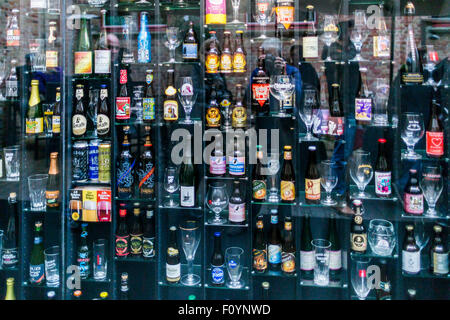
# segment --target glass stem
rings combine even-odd
[[[415,154],[414,149],[414,145],[407,145],[407,154],[409,155],[413,155]]]
[[[193,278],[193,259],[190,259],[186,262],[188,262],[188,278],[191,279]]]
[[[326,190],[326,202],[330,203],[332,201],[331,192],[332,191]]]
[[[237,18],[238,16],[239,7],[233,7],[233,9],[234,13],[233,11],[234,19],[232,20],[237,21],[239,20]]]
[[[175,61],[175,49],[171,49],[170,52],[170,61]]]

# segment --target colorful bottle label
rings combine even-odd
[[[75,136],[79,136],[85,134],[87,127],[87,121],[85,116],[80,114],[75,114],[72,119],[72,131]]]
[[[252,86],[253,99],[257,101],[260,106],[263,107],[265,103],[269,100],[270,94],[270,87],[269,83],[253,83]]]
[[[117,256],[121,257],[128,256],[129,252],[128,248],[129,240],[129,235],[125,236],[118,236],[116,235],[115,245],[115,249],[116,255]]]
[[[386,36],[374,36],[373,39],[373,56],[376,57],[390,57],[390,37]]]
[[[140,168],[137,173],[139,180],[139,186],[140,194],[150,195],[154,193],[155,181],[155,174],[154,176],[155,168],[152,163],[153,162],[149,161],[145,163],[145,168]]]
[[[295,272],[295,253],[291,252],[283,252],[282,255],[282,262],[281,267],[282,271],[287,273],[291,273]]]
[[[275,245],[269,244],[268,247],[268,259],[269,263],[274,264],[280,264],[281,262],[281,254],[282,252],[281,245],[277,244]]]
[[[139,255],[142,253],[142,249],[143,241],[142,234],[131,234],[130,237],[130,244],[131,254],[135,255]]]
[[[252,250],[253,260],[253,268],[258,271],[265,271],[267,268],[267,251],[265,250],[254,249]]]
[[[55,133],[60,133],[61,131],[61,117],[58,115],[53,115],[52,118],[52,132]]]
[[[280,189],[281,193],[281,199],[287,201],[291,201],[295,200],[295,186],[293,182],[291,181],[281,181]]]
[[[209,170],[211,174],[216,175],[222,175],[226,173],[226,157],[224,156],[211,156],[210,159],[210,165]]]
[[[89,252],[87,251],[83,251],[85,252],[79,252],[78,255],[77,261],[79,269],[80,275],[82,278],[86,278],[89,276],[90,272],[90,264],[91,262],[89,256]]]
[[[294,7],[292,6],[277,6],[275,9],[276,13],[277,21],[278,24],[282,24],[285,28],[287,30],[293,22],[294,20]]]
[[[45,278],[45,272],[44,274],[45,268],[44,263],[36,265],[32,265],[30,264],[29,274],[30,278],[30,283],[34,284],[38,284],[43,283],[43,282]]]
[[[220,127],[221,115],[219,108],[211,106],[207,109],[206,114],[206,125],[209,127]]]
[[[408,273],[419,273],[421,268],[420,257],[420,251],[416,251],[412,252],[404,250],[402,250],[402,270]]]
[[[431,132],[427,131],[426,134],[426,151],[427,155],[436,156],[442,156],[444,153],[444,133],[442,132]]]
[[[108,133],[110,129],[110,121],[108,116],[104,114],[98,114],[97,117],[97,131],[98,135],[104,135]]]
[[[211,268],[211,279],[212,283],[216,285],[220,285],[224,283],[225,281],[225,277],[224,266],[216,266],[212,265]]]
[[[166,263],[166,277],[169,282],[173,281],[174,282],[179,280],[181,273],[181,265],[180,263],[173,265]]]
[[[143,36],[139,36],[138,41],[138,62],[141,63],[147,63],[151,62],[151,50],[149,38]]]
[[[222,53],[220,61],[220,68],[221,72],[226,73],[232,72],[233,64],[232,55],[229,53]]]
[[[233,56],[233,71],[236,72],[245,72],[246,70],[246,58],[244,54],[240,52],[239,53],[235,53]]]
[[[224,0],[206,0],[205,7],[205,23],[208,24],[226,24],[226,1]]]
[[[47,50],[49,51],[46,51],[46,68],[54,68],[58,67],[58,51],[51,50]]]
[[[154,120],[155,118],[155,98],[151,97],[153,98],[143,98],[143,120]]]
[[[432,256],[433,262],[432,260],[433,268],[433,273],[438,274],[444,274],[442,275],[449,273],[449,262],[448,260],[449,254],[448,252],[444,253],[438,253],[434,252],[433,251]]]
[[[175,100],[165,100],[164,103],[164,120],[169,121],[174,121],[178,119],[178,102]]]
[[[77,74],[92,74],[92,52],[90,51],[78,51],[74,53],[74,58],[75,68],[74,73]]]
[[[244,175],[245,173],[245,157],[238,157],[230,156],[229,159],[229,174],[232,175]]]
[[[340,136],[344,134],[344,117],[331,117],[331,115],[328,119],[328,127],[327,134],[331,135]]]
[[[265,181],[263,180],[253,180],[252,184],[253,198],[253,199],[258,200],[263,200],[266,198],[267,190],[267,186]]]
[[[155,255],[155,238],[153,237],[145,237],[144,235],[143,240],[142,249],[142,253],[143,257],[148,258],[154,257]]]
[[[183,43],[183,49],[182,47],[183,56],[182,54],[183,59],[191,59],[193,60],[198,59],[198,44],[196,43]]]
[[[310,271],[314,269],[315,259],[315,255],[314,251],[300,251],[300,269],[304,271]]]
[[[6,32],[6,45],[7,47],[16,46],[20,46],[20,29],[8,29]]]
[[[130,97],[116,97],[116,119],[123,120],[130,119],[130,109],[131,101]]]
[[[208,53],[207,55],[205,65],[207,74],[208,73],[218,73],[219,69],[220,62],[220,58],[217,54],[213,53]]]
[[[245,221],[245,203],[237,204],[233,203],[229,203],[229,221],[232,222],[236,223],[240,223]]]
[[[352,250],[356,252],[365,252],[367,248],[367,234],[365,233],[359,234],[361,233],[351,233],[350,236],[351,250]]]
[[[372,101],[371,99],[363,98],[356,98],[355,101],[355,120],[362,121],[371,121],[372,119]]]
[[[319,200],[320,198],[320,178],[318,179],[305,179],[305,198],[309,200]]]
[[[391,172],[381,172],[375,171],[375,190],[376,194],[382,196],[386,196],[390,195],[392,191],[391,186]]]
[[[404,196],[404,211],[410,214],[420,215],[424,212],[423,194],[413,194],[405,193]]]

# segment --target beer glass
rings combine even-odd
[[[175,63],[175,50],[180,44],[178,37],[179,32],[179,28],[177,27],[167,27],[166,29],[166,33],[167,41],[165,42],[165,46],[169,49],[170,57],[169,61],[166,63]]]
[[[240,0],[231,0],[231,2],[233,10],[233,20],[227,24],[240,24],[243,22],[239,21],[238,17],[240,2]]]
[[[283,108],[283,102],[290,98],[294,91],[295,87],[294,78],[288,75],[276,75],[270,77],[270,81],[269,88],[271,93],[280,103],[280,109],[278,115],[280,117],[286,116],[285,110]]]
[[[395,232],[392,223],[386,220],[380,219],[372,219],[370,222],[368,232],[368,242],[372,251],[376,254],[382,256],[390,256],[395,248],[396,242]]]
[[[332,61],[330,54],[330,48],[331,44],[337,40],[339,36],[338,32],[340,31],[336,25],[336,23],[335,18],[331,15],[325,15],[324,20],[322,26],[323,32],[320,38],[324,43],[327,48],[327,57],[324,61]]]
[[[321,186],[325,189],[326,193],[326,198],[321,201],[322,204],[328,206],[332,206],[337,204],[337,201],[332,199],[331,193],[337,184],[338,178],[335,168],[336,162],[329,160],[323,160],[320,165],[321,179]]]
[[[127,15],[123,17],[125,22],[122,30],[124,43],[124,48],[122,56],[122,63],[126,64],[129,63],[134,63],[135,61],[133,48],[134,48],[132,39],[132,35],[134,30],[134,21],[133,16],[129,15]]]
[[[321,286],[325,286],[329,284],[329,249],[331,246],[331,242],[327,240],[323,239],[315,239],[311,241],[311,243],[314,249],[315,262],[314,269],[314,284]]]
[[[13,145],[15,146],[5,147],[3,150],[6,175],[6,180],[9,181],[19,181],[20,175],[20,146],[18,145]]]
[[[355,256],[351,256],[351,282],[354,290],[360,300],[365,300],[371,289],[368,282],[367,273],[367,267],[369,266],[370,260],[369,258]]]
[[[98,239],[94,241],[93,246],[93,271],[94,279],[97,280],[105,280],[107,275],[107,261],[106,256],[107,254],[106,249],[106,245],[107,241],[104,239]]]
[[[424,133],[424,128],[423,115],[420,113],[415,113],[407,112],[402,114],[401,133],[401,137],[406,145],[407,147],[407,151],[402,153],[402,158],[414,160],[421,159],[421,155],[417,154],[414,150],[415,144],[423,137]]]
[[[425,85],[436,86],[437,84],[434,80],[433,76],[433,72],[437,63],[439,62],[437,51],[435,50],[433,45],[426,45],[424,48],[423,59],[423,69],[427,71],[428,73],[428,77],[427,81],[422,84]]]
[[[197,92],[195,92],[192,79],[191,77],[181,77],[179,80],[179,88],[177,92],[179,100],[182,105],[185,112],[185,120],[179,123],[190,124],[194,123],[190,118],[191,113],[197,97]]]
[[[315,117],[314,113],[315,109],[318,109],[317,94],[317,90],[307,89],[304,92],[304,98],[302,107],[299,109],[299,113],[300,117],[305,124],[307,131],[305,137],[302,138],[301,141],[317,141],[318,139],[314,137],[311,133],[311,127],[314,121],[314,117]]]
[[[389,89],[389,84],[388,79],[381,78],[377,78],[376,80],[375,105],[374,107],[373,124],[377,126],[386,126],[388,123],[388,111]]]
[[[353,180],[357,186],[359,190],[359,192],[353,195],[356,198],[366,198],[370,195],[364,192],[366,186],[371,180],[373,176],[373,169],[371,164],[370,153],[362,150],[356,150],[353,154],[350,164],[350,174]]]
[[[6,74],[6,53],[4,50],[1,58],[0,56],[0,101],[5,101],[6,99],[4,93],[3,84],[5,79],[7,75]]]
[[[181,243],[183,250],[185,254],[188,265],[188,274],[181,277],[181,284],[188,286],[193,286],[199,284],[201,280],[199,275],[194,274],[193,269],[193,264],[196,252],[200,242],[201,237],[200,226],[199,221],[190,220],[185,222],[180,226],[181,234]]]
[[[423,255],[423,250],[427,245],[430,239],[430,234],[428,229],[427,231],[425,220],[422,218],[418,218],[420,219],[415,219],[414,224],[414,235],[416,243],[419,247],[421,255],[421,269],[427,269],[429,265],[429,256],[426,254]]]
[[[60,272],[61,268],[60,253],[60,246],[53,246],[44,250],[45,266],[45,273],[46,285],[49,287],[59,287],[60,283]]]
[[[428,216],[436,216],[437,212],[435,208],[437,202],[442,192],[443,188],[443,179],[440,166],[424,166],[422,169],[422,178],[420,181],[420,186],[423,192],[424,197],[428,205],[428,209],[425,214]]]
[[[46,70],[46,64],[45,66],[46,58],[45,47],[46,39],[34,39],[29,43],[30,55],[31,68],[33,72],[45,72]]]
[[[164,180],[164,186],[165,190],[169,193],[169,200],[165,202],[165,206],[168,207],[174,207],[178,206],[178,202],[173,199],[173,193],[177,191],[179,188],[179,178],[178,171],[176,167],[168,167],[165,169]]]
[[[214,182],[208,185],[208,191],[206,197],[206,204],[210,210],[214,212],[214,217],[209,219],[207,223],[214,224],[223,224],[228,221],[220,215],[220,214],[225,207],[227,207],[229,198],[226,189],[225,183],[218,182]]]
[[[364,10],[355,10],[354,13],[355,23],[351,34],[350,39],[353,43],[356,49],[356,56],[350,61],[363,61],[361,54],[361,50],[362,46],[368,35],[366,28],[365,30],[366,24],[366,16]]]
[[[230,280],[227,284],[228,288],[238,289],[243,287],[244,283],[240,280],[242,273],[242,268],[241,257],[244,252],[242,248],[236,247],[228,247],[225,252],[226,264]]]
[[[29,194],[30,196],[31,211],[44,211],[46,208],[46,199],[45,195],[47,182],[48,178],[48,174],[36,174],[28,177]]]
[[[275,152],[267,153],[267,168],[268,174],[267,178],[268,182],[267,181],[268,189],[268,202],[276,203],[281,201],[278,188],[279,184],[280,154]]]
[[[255,21],[260,25],[262,26],[262,33],[259,37],[252,39],[255,40],[263,40],[267,39],[266,32],[266,26],[270,23],[272,19],[273,1],[271,0],[257,0],[255,3],[255,8],[256,12],[254,16]]]

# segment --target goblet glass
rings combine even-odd
[[[314,113],[317,108],[318,110],[317,94],[317,90],[307,89],[304,92],[304,98],[303,105],[299,109],[299,113],[300,117],[305,124],[307,129],[307,133],[300,141],[314,141],[319,140],[311,134],[311,127],[314,121],[314,117],[315,117]]]
[[[435,208],[437,202],[442,192],[443,188],[443,178],[441,172],[441,168],[438,166],[426,166],[422,168],[422,178],[420,182],[420,186],[422,190],[428,205],[428,210],[426,211],[426,215],[431,216],[436,216],[437,212]]]
[[[320,38],[324,43],[327,48],[327,56],[326,61],[332,61],[331,57],[330,56],[330,48],[331,44],[337,40],[339,36],[339,30],[336,24],[335,18],[331,15],[325,15],[323,24],[322,25],[323,32],[320,37]]]
[[[437,63],[438,63],[438,55],[436,50],[435,50],[433,45],[427,45],[423,48],[425,49],[423,55],[422,62],[423,60],[423,69],[428,71],[428,80],[422,84],[425,85],[436,86],[437,84],[434,80],[433,76],[433,72]]]
[[[194,92],[193,82],[191,77],[181,77],[179,80],[178,99],[179,97],[180,102],[183,106],[185,113],[185,120],[179,123],[190,124],[194,123],[190,118],[191,113],[197,97],[197,92]]]
[[[268,202],[276,203],[280,202],[281,198],[280,198],[278,186],[279,186],[279,178],[280,162],[279,157],[280,159],[280,154],[276,152],[272,152],[267,154],[267,168],[268,174],[267,178],[268,182],[267,183],[269,190]]]
[[[166,28],[166,32],[167,42],[166,40],[165,45],[169,50],[170,54],[170,58],[168,62],[166,63],[175,63],[175,50],[180,44],[178,37],[179,32],[179,28],[177,27],[168,27]]]
[[[179,177],[178,172],[176,167],[168,167],[165,169],[164,180],[164,188],[169,194],[169,200],[165,202],[165,206],[168,207],[173,207],[178,206],[178,202],[173,199],[173,193],[177,191],[179,188]]]
[[[263,40],[267,39],[266,32],[266,28],[267,24],[271,22],[272,18],[273,5],[273,1],[271,0],[257,0],[255,3],[255,8],[256,12],[254,16],[255,21],[260,25],[262,26],[262,33],[259,37],[252,39],[255,40]]]
[[[351,34],[350,39],[355,46],[356,50],[356,56],[350,61],[363,61],[361,54],[361,50],[362,46],[368,35],[366,28],[366,16],[364,10],[355,10],[354,14],[355,22],[353,30]]]
[[[233,20],[228,24],[241,24],[242,22],[238,20],[238,16],[240,3],[240,0],[231,0],[231,2],[233,10]]]
[[[328,206],[332,206],[337,204],[336,200],[332,199],[331,193],[334,188],[337,184],[338,178],[337,174],[334,168],[336,163],[330,160],[323,160],[320,165],[321,181],[321,186],[325,189],[326,193],[326,199],[321,200],[321,203]]]
[[[269,88],[271,93],[280,103],[280,109],[278,115],[280,117],[286,116],[285,110],[283,108],[283,104],[293,93],[295,88],[294,77],[287,75],[275,75],[270,77],[270,81]]]
[[[353,180],[357,186],[360,191],[352,196],[359,198],[366,198],[369,196],[364,191],[366,186],[371,180],[373,176],[373,170],[370,159],[370,153],[362,150],[358,150],[353,153],[350,165],[350,173]]]
[[[243,267],[241,261],[241,257],[244,251],[238,247],[231,247],[226,249],[225,254],[227,270],[231,281],[226,285],[230,288],[237,289],[242,288],[243,283],[240,279],[242,274]]]
[[[414,150],[415,144],[423,137],[424,133],[424,128],[423,115],[419,113],[413,113],[407,112],[402,114],[402,118],[401,137],[405,143],[407,147],[406,152],[402,153],[402,158],[414,160],[421,159],[421,155],[417,154]]]
[[[181,244],[186,257],[187,262],[188,266],[188,274],[181,277],[181,284],[188,286],[192,286],[197,285],[200,281],[200,276],[193,273],[193,264],[196,252],[200,242],[201,237],[200,226],[199,222],[194,220],[188,220],[181,225],[179,229],[181,230]]]
[[[220,214],[224,208],[228,206],[228,196],[225,183],[217,182],[212,182],[209,186],[206,198],[206,203],[209,209],[214,213],[214,217],[209,219],[207,223],[214,224],[223,224],[227,221],[224,217],[223,219]]]
[[[354,290],[360,300],[365,300],[371,289],[368,282],[367,273],[367,269],[370,262],[369,258],[353,256],[351,258],[352,262],[351,271],[351,282]]]

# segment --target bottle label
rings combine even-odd
[[[12,249],[3,248],[2,251],[2,263],[4,268],[8,268],[13,267],[18,263],[18,252],[17,248],[10,248]]]
[[[245,221],[245,203],[237,204],[233,203],[229,203],[229,221],[231,222],[240,223],[244,221]]]
[[[181,186],[180,189],[180,205],[184,207],[194,207],[195,203],[195,187],[193,186]]]
[[[320,192],[320,178],[318,179],[305,179],[305,198],[309,200],[319,200],[321,195]]]
[[[154,120],[155,118],[155,98],[143,98],[143,120]]]
[[[367,248],[367,235],[366,233],[360,234],[355,233],[351,233],[350,236],[351,248],[353,251],[360,252],[365,252]]]
[[[35,118],[35,124],[36,122],[35,129],[35,133],[43,133],[44,131],[44,121],[43,117],[38,117],[40,118]]]
[[[34,134],[36,131],[36,123],[35,118],[26,118],[26,134]]]
[[[210,106],[207,110],[206,113],[206,125],[209,127],[220,127],[221,115],[219,108]]]
[[[129,236],[117,236],[116,234],[115,247],[116,256],[122,257],[124,256],[128,256],[129,252],[128,250]]]
[[[438,274],[445,274],[449,273],[449,264],[448,259],[449,255],[448,252],[444,253],[439,253],[433,252],[432,256],[433,262],[433,273]]]
[[[6,46],[10,47],[11,46],[20,46],[20,29],[8,29],[6,32]]]
[[[75,114],[72,119],[72,131],[74,135],[79,136],[85,134],[87,126],[87,121],[85,115]]]
[[[193,60],[198,58],[198,44],[196,43],[183,43],[183,47],[182,49],[183,55],[183,59],[193,59]]]
[[[229,159],[229,174],[232,175],[244,175],[245,173],[245,157],[236,157],[230,156]]]
[[[374,36],[373,39],[373,56],[376,57],[390,57],[390,37],[386,36]]]
[[[134,161],[131,163],[127,161],[122,162],[119,166],[117,173],[118,178],[117,179],[118,189],[119,193],[130,193],[134,182],[134,172],[132,172],[134,168],[136,160],[132,160]]]
[[[295,253],[291,252],[283,252],[282,255],[282,266],[281,264],[282,271],[286,272],[287,273],[291,273],[295,272]]]
[[[269,263],[276,264],[280,264],[281,262],[281,245],[277,244],[275,245],[269,244],[268,247],[268,259]]]
[[[139,187],[140,193],[143,194],[150,195],[154,193],[154,187],[155,183],[154,178],[155,167],[154,167],[152,162],[148,161],[145,165],[145,168],[138,169]]]
[[[267,251],[265,250],[254,249],[252,250],[253,258],[253,267],[254,269],[259,271],[263,271],[267,269]]]
[[[224,0],[207,0],[205,4],[205,14],[206,12],[205,23],[208,24],[226,24],[226,1]]]
[[[74,53],[75,70],[74,71],[75,74],[92,74],[92,52],[90,51],[78,51]]]
[[[233,56],[233,66],[234,72],[245,72],[246,70],[246,58],[244,54],[240,52],[239,53],[235,53]]]
[[[419,273],[421,268],[420,257],[420,251],[411,252],[404,250],[402,250],[402,267],[403,271],[410,273]]]
[[[60,133],[61,131],[61,117],[58,115],[53,115],[52,118],[52,132],[55,133]]]
[[[289,29],[290,25],[293,23],[294,19],[294,7],[292,6],[278,6],[275,8],[277,19],[277,23],[279,24],[283,24],[286,30]]]
[[[267,186],[265,181],[263,180],[254,180],[252,183],[253,199],[258,200],[263,200],[266,198],[267,190]]]
[[[230,53],[224,53],[221,55],[220,66],[221,72],[231,72],[232,70],[233,64],[232,57]]]
[[[232,126],[235,127],[241,127],[239,128],[245,127],[247,118],[247,112],[246,108],[242,107],[234,107],[232,113]]]
[[[151,54],[150,43],[149,38],[145,37],[139,37],[138,40],[138,62],[143,63],[149,63],[151,60]]]
[[[143,240],[142,249],[142,253],[143,257],[148,258],[154,257],[155,255],[154,244],[155,238],[153,237],[144,237]]]
[[[178,119],[178,102],[175,100],[168,100],[164,101],[164,120],[170,121],[174,121]]]
[[[7,80],[6,83],[6,96],[9,97],[18,97],[18,81],[16,80]]]
[[[135,235],[131,234],[130,237],[130,244],[131,254],[138,255],[142,253],[142,247],[143,241],[142,234],[139,234]]]
[[[166,263],[166,277],[169,282],[174,281],[174,282],[179,280],[181,272],[181,264],[179,263],[175,265],[173,265]]]
[[[426,134],[426,151],[427,155],[436,156],[442,156],[444,153],[444,133],[442,132],[431,132],[427,131]]]
[[[111,73],[111,50],[95,50],[94,54],[95,58],[94,60],[95,62],[95,73],[98,74],[107,74]]]
[[[225,279],[224,266],[216,266],[212,265],[211,268],[211,279],[212,283],[217,285],[222,284],[224,283]]]
[[[371,121],[372,119],[372,101],[371,99],[361,98],[356,98],[355,101],[355,120],[362,121]]]
[[[420,215],[424,212],[423,194],[414,194],[404,193],[404,209],[406,213]]]
[[[211,156],[210,159],[210,173],[216,175],[221,175],[226,173],[226,157],[224,156]]]
[[[47,205],[51,206],[55,204],[56,204],[60,194],[59,190],[51,190],[53,191],[48,190],[45,192],[46,196]]]
[[[327,134],[329,135],[333,135],[340,136],[344,134],[344,117],[331,117],[331,115],[328,119],[328,127]]]
[[[267,83],[253,83],[252,86],[253,99],[257,101],[262,108],[268,99],[269,100],[270,91],[269,84]]]
[[[318,47],[318,37],[314,36],[309,36],[307,37],[303,37],[303,57],[306,58],[318,58],[319,54]]]
[[[342,268],[342,259],[341,250],[336,251],[330,250],[329,253],[329,269],[332,270],[338,270]]]
[[[381,195],[383,196],[390,195],[392,191],[391,188],[391,172],[381,172],[375,171],[375,191],[377,195]]]
[[[295,200],[295,186],[293,182],[291,181],[281,181],[280,190],[281,188],[281,196],[282,200],[291,201]]]
[[[44,263],[36,265],[32,265],[30,264],[29,274],[30,278],[30,283],[34,284],[38,284],[43,283],[45,277],[44,270],[45,270]]]
[[[78,255],[77,261],[79,268],[80,276],[83,278],[85,278],[89,276],[90,270],[90,260],[88,251],[83,251],[85,252],[79,252]]]
[[[209,73],[218,73],[220,63],[220,59],[218,55],[214,53],[208,53],[206,59],[205,68],[206,66],[206,72]]]
[[[127,75],[127,69],[122,69],[120,70],[119,79],[119,84],[126,84],[128,82]]]
[[[124,120],[126,119],[130,119],[130,97],[117,97],[116,100],[116,119]]]
[[[58,51],[51,50],[47,50],[49,51],[46,51],[46,68],[54,68],[58,67]]]
[[[314,269],[315,261],[315,252],[313,251],[300,251],[300,269],[304,271],[309,271]]]
[[[110,121],[108,116],[104,114],[98,114],[97,117],[97,131],[98,135],[104,135],[108,133],[110,128]]]

